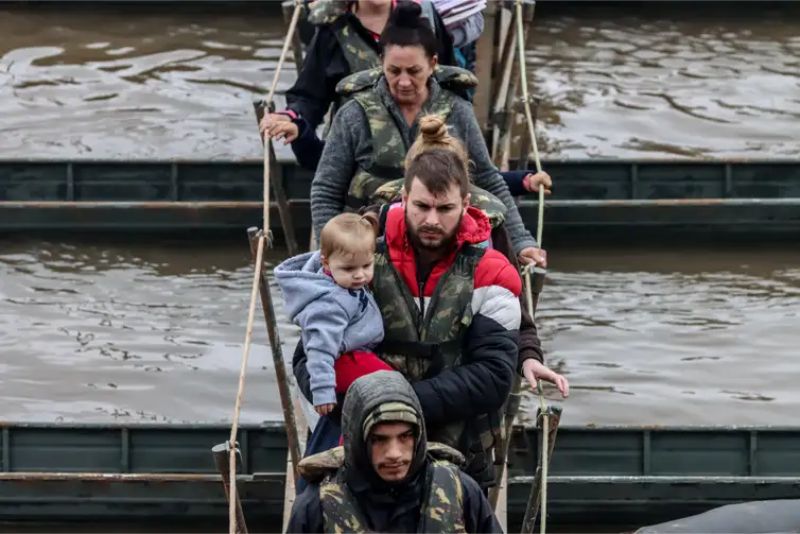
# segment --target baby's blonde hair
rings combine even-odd
[[[416,139],[409,149],[405,159],[405,167],[408,168],[417,156],[425,152],[436,149],[453,152],[463,164],[464,168],[464,173],[469,177],[469,157],[466,148],[462,142],[448,133],[448,128],[443,117],[436,114],[429,114],[420,118],[419,123],[419,133]]]
[[[376,229],[375,222],[370,218],[353,213],[343,213],[332,218],[325,224],[320,234],[320,253],[325,258],[329,260],[332,256],[342,254],[352,256],[365,252],[372,253],[375,249]]]

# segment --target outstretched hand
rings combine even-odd
[[[523,375],[529,383],[534,392],[537,386],[537,380],[542,380],[554,384],[561,394],[563,398],[569,397],[569,383],[566,377],[552,370],[534,358],[528,358],[523,362],[522,369]]]

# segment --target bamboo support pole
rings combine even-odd
[[[237,506],[238,500],[236,478],[236,461],[238,424],[243,400],[246,370],[251,346],[256,297],[261,277],[261,269],[265,239],[262,235],[258,240],[256,255],[256,263],[251,291],[244,345],[240,368],[239,380],[229,440],[230,447],[229,452],[229,481],[229,530],[230,534],[235,534],[239,532],[237,525]]]
[[[229,501],[231,494],[231,483],[229,461],[231,446],[229,442],[225,442],[212,447],[212,453],[216,467],[221,476],[226,497]],[[248,533],[241,503],[238,494],[234,502],[236,520],[235,524],[236,534],[246,534]],[[232,479],[234,484],[236,479]]]
[[[548,406],[545,412],[539,412],[538,422],[542,431],[539,437],[539,451],[547,450],[546,456],[548,461],[537,467],[527,504],[521,530],[522,533],[533,534],[538,511],[541,506],[542,518],[540,524],[540,532],[544,532],[546,528],[547,498],[547,487],[546,483],[549,466],[549,459],[552,458],[562,411],[560,407],[554,406]]]
[[[513,127],[517,114],[518,94],[521,76],[522,68],[512,69],[502,115],[504,122],[499,127],[499,137],[498,144],[500,151],[495,160],[500,168],[508,169],[510,157],[511,138],[513,131]],[[526,4],[523,8],[522,19],[516,10],[513,19],[515,29],[514,34],[516,47],[515,58],[517,62],[524,61],[524,46],[527,41],[531,24],[533,20],[534,8],[533,4]],[[522,36],[523,52],[519,52],[519,38],[520,32]],[[524,24],[521,29],[518,20],[522,20]]]
[[[289,379],[284,360],[281,341],[279,336],[278,323],[275,311],[269,282],[261,266],[262,272],[259,283],[259,290],[273,361],[279,393],[286,429],[288,446],[294,472],[295,480],[299,476],[297,472],[297,465],[301,459],[300,442],[297,421],[295,416],[293,402],[289,385]],[[263,234],[257,228],[251,227],[248,231],[251,253],[256,261],[258,261],[257,248]]]
[[[295,30],[292,34],[291,44],[294,61],[297,73],[301,70],[303,62],[303,48],[299,33]],[[284,22],[288,23],[291,28],[291,22],[293,15],[292,7],[295,2],[282,2],[282,11],[284,19]]]
[[[264,165],[263,169],[264,177],[264,212],[263,217],[266,222],[263,230],[271,243],[269,224],[269,189],[270,185],[275,195],[280,220],[289,254],[296,255],[300,253],[300,249],[291,212],[291,207],[283,183],[283,176],[278,172],[274,172],[277,176],[273,179],[272,174],[278,167],[273,145],[270,141],[262,137]],[[271,106],[266,102],[254,102],[254,108],[258,124],[265,114],[272,111]]]

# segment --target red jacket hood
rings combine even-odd
[[[458,250],[465,244],[476,244],[489,240],[491,233],[491,223],[483,211],[473,206],[469,206],[461,221],[456,240]],[[404,250],[410,246],[407,235],[407,230],[403,207],[399,204],[395,204],[390,209],[387,215],[385,229],[386,244],[391,248]]]

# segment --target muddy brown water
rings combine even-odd
[[[155,7],[7,5],[0,7],[0,157],[71,158],[258,158],[260,153],[251,106],[252,97],[265,93],[278,59],[285,24],[274,7],[259,9],[254,4],[217,9],[201,5]],[[733,157],[774,158],[795,157],[800,144],[800,8],[738,5],[734,11],[721,4],[701,11],[684,3],[666,4],[656,13],[634,7],[598,7],[580,3],[538,7],[528,57],[533,93],[541,99],[539,133],[544,154],[550,157],[712,158]],[[277,88],[282,92],[296,77],[290,60]]]
[[[249,255],[244,240],[212,241],[86,238],[32,239],[0,236],[0,379],[5,421],[229,421],[243,340],[250,280]],[[538,319],[550,363],[571,378],[573,393],[565,407],[565,424],[789,424],[800,407],[796,384],[797,327],[800,310],[800,253],[795,249],[755,247],[694,249],[664,244],[663,248],[563,247],[551,251],[552,265]],[[266,87],[277,60],[284,25],[274,12],[249,7],[214,11],[209,6],[124,8],[3,5],[0,16],[0,158],[247,159],[260,156],[250,101]],[[800,147],[800,37],[796,13],[766,8],[748,16],[719,8],[712,16],[695,17],[678,3],[676,13],[634,14],[583,5],[574,12],[539,10],[528,58],[534,90],[542,99],[539,127],[545,154],[556,157],[794,157]],[[243,419],[250,423],[280,417],[264,329],[256,328]],[[296,329],[280,316],[287,355],[297,338]],[[290,62],[278,88],[282,91],[295,76]]]
[[[0,243],[0,344],[4,419],[15,421],[140,421],[225,422],[231,417],[245,328],[251,273],[246,243],[237,241],[139,240],[122,244],[105,238],[58,241],[4,237]],[[800,316],[800,250],[725,248],[713,251],[691,248],[630,250],[586,247],[579,250],[555,249],[538,319],[549,363],[569,377],[573,391],[565,406],[564,424],[789,424],[800,407],[797,379],[796,329]],[[248,373],[243,420],[252,423],[281,417],[265,331],[259,315]],[[298,333],[278,308],[286,357],[290,357]],[[269,258],[273,264],[284,256],[274,251]]]

